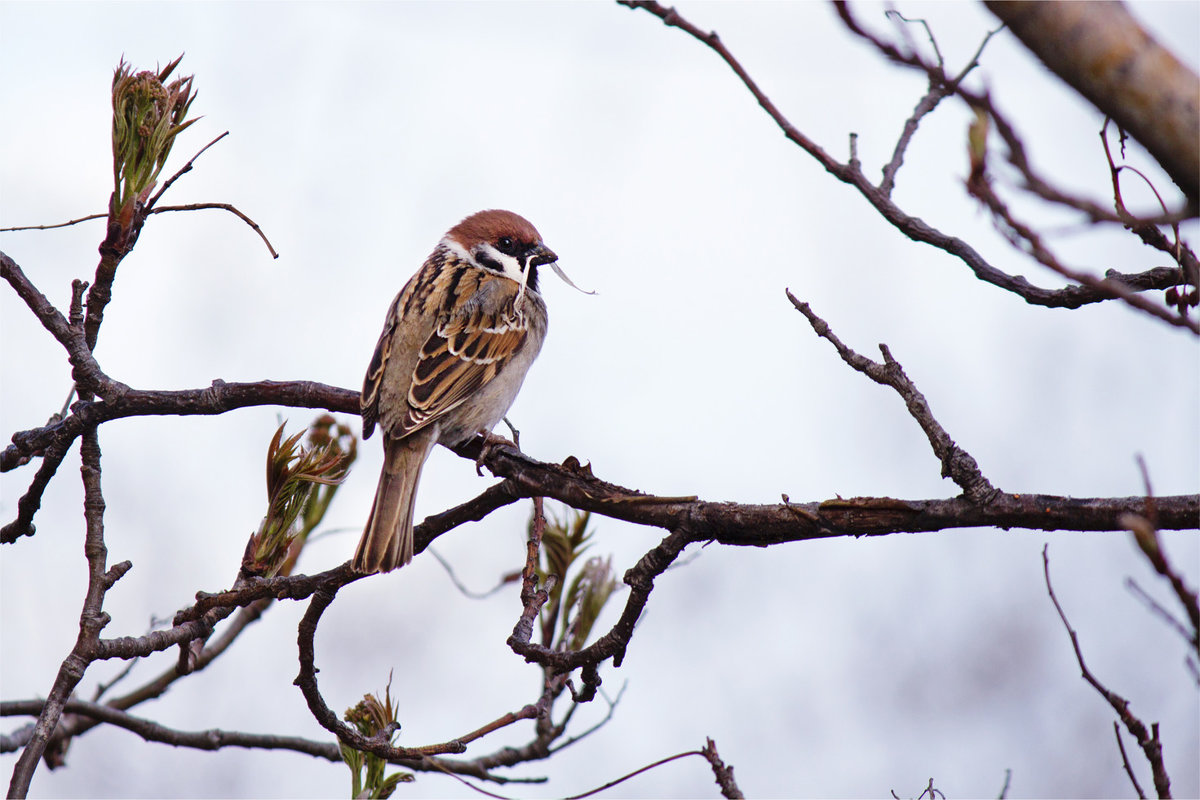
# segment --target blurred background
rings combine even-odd
[[[976,280],[958,260],[906,239],[784,137],[714,52],[647,14],[604,3],[7,3],[1,4],[0,226],[50,224],[105,210],[111,186],[109,84],[120,57],[145,70],[187,53],[178,71],[196,76],[198,122],[181,137],[167,175],[222,131],[230,131],[161,202],[230,202],[260,224],[282,256],[274,262],[252,229],[221,210],[154,215],[120,269],[95,355],[110,376],[140,389],[196,388],[223,381],[308,379],[357,390],[391,299],[452,223],[481,208],[508,207],[532,220],[586,296],[545,275],[551,333],[510,414],[530,455],[553,463],[573,454],[606,480],[648,492],[757,503],[874,495],[918,499],[957,495],[899,397],[849,369],[785,299],[785,287],[809,303],[847,344],[873,359],[886,341],[949,432],[1002,490],[1082,496],[1141,495],[1140,453],[1158,494],[1194,493],[1200,483],[1196,339],[1113,301],[1072,312],[1039,308]],[[1183,642],[1123,585],[1128,576],[1170,608],[1172,601],[1125,534],[956,530],[939,533],[788,544],[763,550],[710,546],[660,579],[622,669],[602,668],[605,692],[625,691],[610,723],[549,761],[518,766],[511,775],[550,777],[547,785],[499,787],[508,796],[553,797],[579,793],[713,736],[747,796],[918,796],[930,777],[947,796],[998,796],[1011,769],[1010,797],[1129,796],[1107,704],[1084,682],[1043,583],[1041,550],[1048,542],[1054,583],[1094,673],[1160,729],[1176,797],[1200,795],[1200,712]],[[319,412],[257,407],[214,417],[120,419],[101,428],[109,560],[135,564],[107,597],[108,636],[140,635],[205,591],[227,588],[266,506],[261,463],[278,422],[299,430]],[[433,557],[345,588],[324,617],[317,641],[322,693],[338,712],[393,680],[406,745],[445,741],[536,699],[541,675],[504,646],[520,608],[515,585],[482,602],[464,597]],[[679,3],[680,14],[716,32],[793,124],[843,161],[854,131],[867,175],[877,178],[926,83],[851,36],[824,3]],[[105,727],[74,741],[63,770],[39,769],[31,791],[37,797],[340,796],[350,788],[345,767],[286,752],[172,750]],[[86,579],[77,446],[45,494],[35,536],[0,552],[0,692],[5,700],[43,697],[75,639]],[[280,603],[210,668],[133,712],[186,731],[212,727],[328,739],[296,690],[296,626],[304,604]],[[1098,115],[1004,32],[990,42],[974,79],[1019,126],[1036,166],[1071,191],[1111,198]],[[965,192],[967,111],[951,101],[920,125],[894,191],[903,209],[970,243],[997,267],[1049,287],[1061,281],[1012,250]],[[4,435],[43,424],[71,389],[66,355],[7,287],[0,294],[3,353],[0,422]],[[0,248],[64,311],[72,279],[92,277],[103,221],[60,230],[0,234]],[[468,586],[482,590],[523,562],[527,502],[445,535],[433,545]],[[1120,230],[1098,231],[1039,203],[1018,203],[1072,266],[1136,272],[1167,261]],[[382,456],[371,439],[298,569],[318,573],[350,558],[369,507]],[[900,3],[902,13],[927,19],[953,72],[999,24],[978,4]],[[423,474],[417,516],[438,512],[486,488],[472,465],[439,448]],[[1133,3],[1133,13],[1194,70],[1200,63],[1200,4]],[[717,796],[709,766],[694,758],[645,773],[607,796]],[[595,517],[596,545],[622,575],[663,533]],[[1163,534],[1168,554],[1196,586],[1200,559],[1195,532]],[[470,793],[453,779],[425,774],[395,796],[452,797]],[[9,522],[35,470],[0,475],[0,517]],[[174,650],[140,662],[123,685],[130,689],[174,663]],[[468,757],[532,738],[528,724],[483,739]],[[1170,195],[1171,184],[1133,142],[1128,159]],[[881,3],[854,4],[863,22],[894,35]],[[1151,194],[1129,179],[1126,197],[1135,211],[1155,211]],[[89,669],[80,696],[123,668],[114,662]],[[607,713],[600,701],[577,714],[577,733]],[[1126,740],[1144,788],[1153,784],[1133,741]]]

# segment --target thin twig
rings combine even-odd
[[[1134,788],[1137,795],[1141,800],[1145,800],[1145,795],[1137,779],[1130,763],[1128,757],[1123,741],[1120,730],[1120,723],[1114,720],[1113,725],[1113,729],[1121,756],[1123,766]]]
[[[998,796],[998,800],[1006,800],[1011,784],[1012,770],[1009,768],[1005,768],[1005,777],[1003,785]]]
[[[1129,701],[1106,687],[1097,679],[1086,665],[1077,633],[1071,626],[1062,607],[1054,593],[1050,579],[1048,549],[1047,543],[1043,548],[1043,558],[1045,582],[1051,600],[1070,638],[1082,676],[1110,705],[1126,728],[1135,738],[1151,766],[1157,793],[1160,798],[1170,798],[1170,780],[1163,761],[1161,741],[1158,734],[1158,723],[1153,723],[1149,731],[1145,724],[1129,710]]]
[[[133,732],[146,741],[203,750],[216,750],[228,747],[274,750],[289,750],[337,762],[342,760],[336,743],[309,740],[298,737],[248,733],[218,729],[195,731],[185,731],[171,728],[150,720],[132,715],[106,704],[71,699],[64,706],[65,713],[87,717],[98,723],[104,723]],[[0,703],[0,716],[12,716],[22,714],[38,714],[45,703],[39,700]]]
[[[1034,229],[1014,216],[1006,204],[995,192],[985,175],[977,175],[968,181],[968,189],[972,195],[981,200],[1000,224],[1000,230],[1015,247],[1022,248],[1037,261],[1065,278],[1122,301],[1173,326],[1180,327],[1200,336],[1200,324],[1146,298],[1119,281],[1099,277],[1065,265],[1057,258]]]
[[[714,32],[705,32],[685,19],[675,10],[652,0],[618,0],[619,4],[635,9],[641,9],[661,19],[666,26],[678,28],[715,51],[737,76],[786,137],[816,160],[821,166],[838,180],[854,187],[886,221],[910,239],[942,250],[962,261],[977,278],[1019,296],[1030,304],[1054,308],[1074,308],[1111,299],[1113,293],[1091,286],[1070,286],[1060,289],[1047,289],[1033,285],[1021,276],[1010,275],[996,268],[964,240],[944,233],[919,218],[906,213],[866,177],[853,153],[848,163],[840,163],[793,125],[764,93]],[[918,57],[900,53],[894,46],[876,39],[858,25],[843,2],[835,6],[851,30],[875,43],[890,58],[935,74],[937,68],[925,64]],[[1180,282],[1178,271],[1150,271],[1129,277],[1126,285],[1139,289],[1165,289]],[[1125,224],[1129,222],[1096,206],[1102,217]],[[960,85],[955,90],[965,98],[978,97],[965,92]]]
[[[1126,577],[1125,582],[1126,588],[1145,604],[1150,611],[1161,618],[1179,635],[1192,646],[1195,646],[1193,642],[1194,634],[1167,609],[1160,604],[1143,589],[1132,578]]]
[[[1157,227],[1143,222],[1132,225],[1131,229],[1147,244],[1169,254],[1182,268],[1185,282],[1200,290],[1200,263],[1192,249],[1184,244],[1180,237],[1178,219],[1173,219],[1170,223],[1174,237],[1174,241],[1169,241]],[[1121,191],[1119,174],[1122,168],[1116,165],[1109,145],[1108,130],[1110,120],[1107,116],[1099,134],[1110,173],[1113,189],[1114,205],[1118,215],[1131,215],[1126,208]],[[1158,201],[1161,208],[1166,211],[1166,204],[1158,190],[1140,171],[1136,171],[1146,182]],[[1122,157],[1124,157],[1124,132],[1121,130],[1122,142]]]
[[[933,415],[924,397],[904,372],[902,367],[892,356],[886,345],[879,345],[885,362],[880,364],[862,356],[841,342],[826,322],[814,313],[808,304],[800,301],[787,289],[786,295],[795,308],[808,320],[815,333],[831,343],[846,364],[880,384],[893,388],[904,400],[910,414],[925,433],[935,454],[942,463],[942,475],[955,481],[963,490],[965,495],[974,502],[985,505],[995,499],[1000,493],[982,473],[973,457],[954,442]]]
[[[82,331],[70,322],[28,278],[18,264],[5,253],[0,252],[0,277],[7,281],[47,330],[67,352],[72,368],[72,376],[81,390],[93,392],[105,399],[116,398],[128,391],[129,387],[108,377],[101,368],[94,357]]]
[[[954,94],[957,87],[978,65],[984,49],[990,40],[1000,29],[995,29],[987,33],[972,57],[956,76],[947,80],[943,73],[939,79],[931,73],[929,77],[929,89],[917,104],[913,112],[906,121],[901,134],[897,141],[892,157],[883,170],[883,177],[878,188],[885,196],[890,197],[894,188],[896,174],[903,163],[905,151],[917,130],[921,119],[936,109],[942,100]],[[894,10],[887,13],[907,23],[917,22],[923,25],[936,53],[939,67],[944,69],[944,62],[933,33],[925,19],[910,20]]]
[[[0,232],[12,232],[32,230],[47,230],[71,226],[90,220],[107,218],[107,213],[97,213],[60,223],[44,225],[17,226],[13,227],[0,228]]]
[[[451,564],[433,548],[428,547],[424,549],[440,564],[455,587],[465,596],[471,599],[478,600],[485,599],[494,595],[518,579],[520,575],[505,575],[490,589],[483,591],[475,591],[466,586],[457,576]]]
[[[225,131],[219,135],[203,147],[185,163],[183,167],[165,181],[157,193],[152,196],[145,205],[146,212],[152,212],[157,202],[170,186],[175,182],[183,175],[192,170],[195,161],[206,151],[224,138],[229,135],[229,131]]]
[[[447,753],[460,753],[465,751],[465,745],[457,741],[419,747],[392,747],[386,737],[367,738],[341,721],[325,702],[318,689],[315,663],[315,633],[321,617],[333,600],[337,590],[332,580],[313,594],[298,630],[298,644],[300,671],[294,682],[301,690],[312,714],[318,723],[350,747],[388,759],[418,760],[425,756]]]
[[[718,754],[714,740],[710,736],[706,741],[706,746],[700,752],[710,764],[716,781],[721,790],[722,796],[730,800],[741,800],[745,797],[737,785],[733,775],[734,767],[725,764]]]
[[[17,502],[18,513],[16,519],[0,528],[0,544],[11,544],[23,536],[33,536],[36,529],[32,521],[41,504],[41,499],[48,484],[56,473],[66,454],[69,444],[65,447],[56,442],[48,447],[44,452],[41,463],[28,489]]]
[[[1139,453],[1137,462],[1142,476],[1146,499],[1143,514],[1129,513],[1122,518],[1123,525],[1133,533],[1135,543],[1157,573],[1168,581],[1188,616],[1193,629],[1186,635],[1196,655],[1200,657],[1200,597],[1196,591],[1188,587],[1181,573],[1175,569],[1169,560],[1158,536],[1158,523],[1159,519],[1158,502],[1153,493],[1148,468],[1143,457]]]
[[[261,228],[255,221],[232,205],[225,203],[214,203],[210,202],[158,207],[146,212],[150,214],[178,211],[189,211],[209,209],[225,210],[237,216],[256,232],[265,244],[274,259],[278,259],[279,255],[275,250],[267,237]]]
[[[639,775],[671,762],[692,756],[700,756],[707,759],[705,752],[701,750],[680,753],[664,758],[642,767],[621,777],[586,792],[566,797],[562,800],[581,800],[616,786]]]

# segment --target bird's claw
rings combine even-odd
[[[482,476],[482,468],[492,449],[498,446],[509,446],[518,449],[516,443],[500,435],[487,431],[480,434],[482,438],[482,443],[479,455],[476,460],[476,465],[477,475]]]

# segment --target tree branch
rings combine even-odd
[[[70,323],[28,279],[18,265],[6,254],[0,251],[0,277],[7,281],[45,327],[66,350],[73,369],[72,376],[80,387],[107,398],[118,397],[129,389],[124,384],[110,379],[103,371],[95,359],[82,331]]]
[[[1123,4],[1097,2],[1064,4],[986,0],[985,5],[1054,73],[1064,80],[1104,114],[1139,140],[1182,189],[1193,209],[1200,208],[1200,114],[1196,100],[1200,95],[1200,78],[1152,38]]]
[[[968,499],[979,504],[986,504],[999,493],[981,472],[974,458],[954,442],[933,416],[926,400],[892,356],[886,345],[879,344],[885,363],[880,364],[865,358],[843,344],[833,333],[827,323],[813,312],[807,303],[800,302],[790,291],[786,290],[788,299],[807,319],[817,335],[830,341],[844,361],[857,371],[866,375],[877,383],[891,387],[904,399],[909,412],[925,433],[936,455],[942,463],[942,476],[953,479],[963,490]]]
[[[0,472],[9,471],[27,462],[29,456],[56,443],[71,443],[87,427],[116,419],[134,416],[193,415],[216,415],[240,408],[269,405],[317,409],[358,415],[358,392],[309,381],[266,381],[231,384],[217,378],[209,388],[172,391],[156,391],[127,389],[120,395],[101,402],[91,401],[75,403],[69,416],[41,427],[15,433],[10,444],[0,455]]]
[[[184,731],[170,728],[150,720],[132,715],[106,704],[71,699],[63,706],[66,713],[90,718],[95,724],[106,723],[133,732],[146,741],[210,751],[230,747],[239,747],[271,750],[278,749],[294,751],[336,762],[342,761],[337,745],[330,742],[319,742],[298,737],[247,733],[217,729],[197,731]],[[0,716],[38,715],[46,704],[41,699],[0,703]]]
[[[959,259],[981,280],[1018,295],[1029,304],[1047,307],[1072,309],[1113,298],[1111,293],[1092,286],[1071,286],[1055,290],[1035,286],[1023,277],[1010,275],[993,266],[967,242],[938,230],[919,218],[909,215],[893,202],[888,194],[872,184],[853,155],[847,163],[840,163],[793,125],[764,93],[714,32],[704,32],[684,18],[675,10],[652,0],[618,0],[619,4],[635,9],[641,9],[661,19],[667,26],[679,28],[715,51],[734,72],[787,138],[815,159],[823,168],[840,181],[854,187],[885,220],[911,240],[937,248]],[[872,41],[891,59],[925,70],[932,80],[945,82],[938,68],[925,64],[916,56],[903,54],[894,47],[876,39],[858,25],[843,3],[838,3],[837,9],[851,31]],[[1128,285],[1134,289],[1165,289],[1182,282],[1180,271],[1150,271],[1126,277],[1114,272],[1109,277],[1116,279],[1128,278]],[[964,94],[960,84],[954,86],[955,93]]]
[[[225,210],[240,218],[245,223],[260,237],[274,259],[278,259],[279,255],[260,226],[252,219],[231,204],[223,203],[209,202],[157,207],[147,213],[153,214],[176,211],[189,211],[210,209]]]
[[[895,147],[892,158],[883,169],[883,176],[878,188],[885,196],[890,197],[894,187],[896,174],[903,163],[904,154],[922,119],[936,108],[942,100],[954,94],[959,84],[978,66],[981,55],[988,42],[999,29],[988,33],[968,63],[951,79],[947,80],[943,74],[940,78],[929,77],[929,87],[926,93],[918,102],[912,114],[906,121],[904,127]],[[906,23],[919,22],[924,26],[931,42],[938,54],[938,67],[945,68],[934,36],[925,20],[910,20],[891,10],[890,14]]]
[[[1148,730],[1143,722],[1130,711],[1128,701],[1102,684],[1091,672],[1085,662],[1077,634],[1070,624],[1052,588],[1049,571],[1048,544],[1043,546],[1044,577],[1049,596],[1070,638],[1083,678],[1109,703],[1129,732],[1134,736],[1151,766],[1157,792],[1160,798],[1170,798],[1170,781],[1162,758],[1162,746],[1156,722]]]
[[[103,610],[103,601],[108,590],[132,565],[123,561],[110,570],[106,568],[107,551],[104,541],[103,516],[105,505],[101,487],[100,451],[96,429],[92,428],[85,432],[81,447],[86,533],[84,549],[88,564],[88,586],[80,618],[80,630],[74,647],[61,666],[36,723],[32,736],[18,759],[10,780],[9,797],[23,797],[27,795],[33,774],[44,753],[49,757],[46,746],[58,723],[66,703],[94,657],[100,633],[110,620]]]
[[[29,488],[17,502],[18,512],[16,519],[0,528],[0,544],[9,544],[24,536],[31,536],[36,532],[32,521],[41,504],[41,500],[45,489],[64,459],[69,445],[65,447],[58,443],[54,443],[44,451],[41,464]]]

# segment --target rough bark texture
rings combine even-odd
[[[1049,68],[1145,146],[1185,193],[1192,207],[1200,206],[1200,79],[1143,29],[1121,2],[1032,2],[1028,0],[988,0],[985,5]]]

